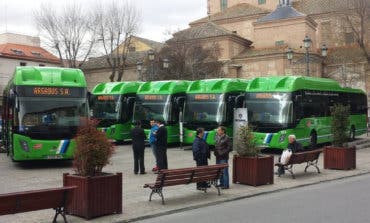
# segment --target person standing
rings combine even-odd
[[[214,154],[216,158],[216,164],[221,164],[228,163],[230,150],[231,152],[232,150],[232,144],[231,140],[226,134],[226,128],[223,126],[221,126],[217,128],[217,132],[215,140],[215,149]],[[228,167],[223,170],[223,174],[220,178],[220,185],[222,189],[228,189],[229,187],[229,174]]]
[[[149,143],[151,147],[153,154],[153,155],[155,159],[155,167],[151,170],[154,171],[154,172],[158,170],[158,164],[156,148],[156,135],[155,135],[159,127],[158,126],[155,120],[151,120],[150,122],[151,128],[149,136]]]
[[[146,174],[145,169],[144,162],[144,158],[145,142],[146,136],[142,127],[141,129],[141,122],[137,121],[134,128],[131,130],[132,144],[133,151],[134,157],[134,174],[138,174],[138,173],[140,169],[140,174]]]
[[[163,123],[164,122],[160,120],[156,120],[159,125],[159,127],[155,135],[156,141],[156,147],[158,166],[158,170],[164,169],[168,169],[167,152],[167,130]]]
[[[196,162],[196,166],[208,166],[209,150],[208,146],[203,138],[204,134],[204,129],[199,127],[196,131],[196,137],[192,145],[193,158]],[[201,182],[197,183],[197,189],[199,190],[203,190],[208,187],[209,187],[207,182]]]

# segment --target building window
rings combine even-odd
[[[25,62],[20,62],[20,66],[26,66],[28,64]]]
[[[40,67],[44,67],[46,65],[44,64],[39,64]]]
[[[266,4],[266,0],[258,0],[258,4],[261,5],[262,4]]]
[[[11,49],[12,52],[17,55],[24,55],[24,52],[21,50],[15,49]]]
[[[130,45],[129,48],[129,52],[135,52],[136,51],[136,47],[134,45]]]
[[[278,40],[280,41],[275,41],[275,46],[281,46],[285,44],[284,40]]]
[[[348,32],[350,33],[345,33],[345,44],[348,45],[353,44],[354,42],[354,36],[353,32]]]
[[[227,0],[220,0],[221,7],[221,11],[225,10],[227,7]]]
[[[40,52],[32,51],[31,50],[32,55],[38,57],[42,57],[42,54]]]

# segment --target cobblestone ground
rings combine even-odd
[[[222,195],[218,197],[216,189],[212,188],[206,193],[195,190],[195,184],[181,186],[169,187],[164,189],[164,194],[166,201],[166,205],[162,205],[159,197],[154,194],[152,202],[148,202],[148,197],[151,190],[143,188],[143,184],[154,182],[156,175],[150,171],[154,164],[153,157],[149,147],[145,153],[145,162],[148,174],[144,175],[133,175],[133,157],[130,145],[122,145],[117,147],[111,164],[103,169],[107,172],[123,172],[123,213],[120,215],[112,215],[98,218],[89,221],[73,216],[68,216],[69,222],[120,222],[132,219],[155,215],[177,210],[196,207],[260,194],[285,189],[318,183],[325,181],[363,174],[370,173],[370,149],[362,149],[357,151],[357,169],[348,171],[324,170],[322,156],[320,157],[319,166],[322,172],[321,174],[317,174],[314,168],[308,170],[308,173],[304,173],[304,165],[298,165],[293,168],[296,175],[296,179],[292,179],[289,173],[282,177],[275,176],[274,184],[257,187],[236,184],[232,184],[229,190],[222,191]],[[3,152],[0,156],[0,193],[5,193],[62,186],[62,174],[66,172],[72,173],[71,162],[58,162],[28,163],[24,164],[18,163],[13,163]],[[11,215],[1,216],[0,221],[2,223],[22,222],[27,223],[51,222],[54,213],[51,209]],[[170,148],[168,151],[169,168],[178,168],[194,166],[191,150],[183,150],[179,148]],[[212,164],[216,161],[213,156],[209,163]],[[229,168],[231,181],[232,168]],[[274,154],[276,162],[278,156]],[[229,165],[232,166],[231,159]]]

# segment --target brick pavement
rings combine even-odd
[[[159,196],[154,194],[152,202],[148,202],[148,197],[151,191],[142,187],[145,183],[149,183],[154,181],[157,176],[149,171],[153,165],[153,160],[151,150],[147,148],[145,154],[145,160],[148,174],[144,175],[133,175],[133,159],[130,145],[117,146],[117,150],[112,160],[112,164],[103,169],[107,172],[123,172],[123,214],[106,216],[87,221],[78,217],[68,216],[68,220],[73,223],[92,222],[123,222],[167,213],[187,209],[253,196],[260,194],[313,184],[353,176],[370,173],[370,148],[357,150],[357,169],[349,171],[323,170],[322,155],[318,163],[322,173],[318,175],[314,168],[310,167],[307,174],[303,172],[305,165],[298,165],[294,167],[296,179],[292,179],[289,173],[280,178],[275,175],[274,184],[257,187],[236,184],[232,184],[229,190],[222,191],[222,195],[218,197],[216,189],[212,188],[206,193],[195,190],[195,184],[180,186],[170,187],[164,188],[164,194],[166,201],[166,205],[162,205]],[[55,166],[54,162],[42,164],[21,164],[13,163],[7,158],[5,154],[0,154],[0,193],[5,193],[26,190],[56,187],[62,186],[62,173],[67,172],[72,172],[70,164],[65,162],[59,163]],[[0,222],[20,222],[29,223],[50,222],[54,214],[52,210],[42,210],[14,215],[0,216]],[[182,150],[178,148],[170,148],[168,152],[169,168],[181,168],[195,165],[192,159],[192,155],[191,150]],[[211,164],[215,162],[214,156],[210,162]],[[232,168],[229,168],[231,181]],[[232,166],[231,159],[230,166]]]

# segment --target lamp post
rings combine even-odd
[[[309,76],[310,69],[309,68],[309,61],[310,63],[309,57],[309,53],[308,49],[310,48],[312,42],[310,38],[307,35],[303,41],[304,43],[303,47],[306,49],[305,57],[306,63],[306,75]],[[291,63],[293,59],[293,55],[294,53],[293,49],[289,47],[286,52],[286,53],[287,58],[290,62]],[[326,57],[327,55],[328,49],[324,43],[321,48],[321,55],[322,57]]]
[[[304,45],[303,45],[306,50],[306,56],[305,54],[306,58],[306,76],[309,76],[310,72],[309,71],[309,49],[311,46],[312,40],[307,36],[306,36],[303,41]]]
[[[150,80],[153,80],[154,72],[154,64],[155,54],[154,50],[150,49],[147,53],[148,54],[148,58],[151,63],[151,69],[150,76]]]
[[[138,61],[136,64],[138,73],[139,73],[139,80],[142,81],[143,81],[142,72],[142,68],[143,62],[142,61]]]

